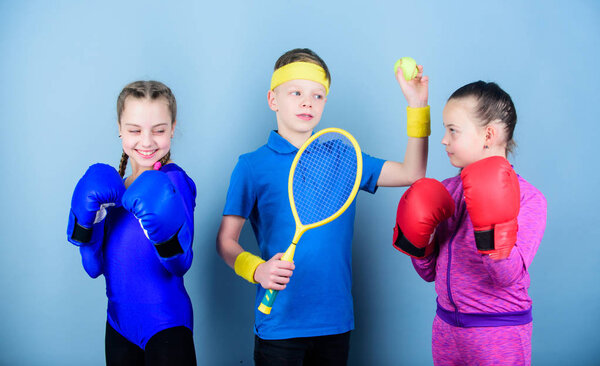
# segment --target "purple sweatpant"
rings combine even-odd
[[[432,350],[434,365],[438,366],[457,365],[466,365],[470,366],[481,365],[531,365],[531,345],[532,323],[522,325],[493,327],[477,327],[465,328],[453,326],[443,321],[436,315],[434,319],[432,333]]]

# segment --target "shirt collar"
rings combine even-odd
[[[280,135],[278,134],[276,130],[272,130],[269,136],[267,144],[269,148],[273,150],[278,153],[285,154],[294,153],[299,150],[288,141]]]

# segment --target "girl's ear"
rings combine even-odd
[[[171,132],[171,138],[173,138],[175,127],[177,122],[175,119],[172,123]]]
[[[495,146],[506,150],[507,141],[506,143],[506,137],[505,126],[501,121],[497,120],[498,121],[493,121],[488,124],[485,128],[485,145],[490,146],[488,147]]]
[[[273,90],[269,90],[267,96],[269,108],[274,111],[277,112],[278,110],[277,100],[275,92]]]
[[[490,145],[493,138],[494,135],[495,137],[495,129],[492,127],[488,125],[487,127],[486,125],[485,138],[486,145]]]
[[[498,124],[494,122],[488,124],[485,128],[485,145],[487,146],[491,146],[497,143],[498,135]]]

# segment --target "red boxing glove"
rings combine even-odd
[[[516,242],[518,226],[517,218],[520,206],[520,190],[517,176],[510,164],[504,157],[495,156],[483,159],[471,164],[462,170],[461,176],[467,208],[473,224],[476,244],[478,251],[483,254],[489,254],[495,260],[507,258]]]
[[[423,258],[431,254],[435,248],[434,237],[435,230],[438,224],[452,216],[455,209],[455,203],[445,187],[435,179],[423,178],[416,181],[403,195],[398,205],[396,224],[394,231],[394,240],[393,244],[395,248],[414,258]]]

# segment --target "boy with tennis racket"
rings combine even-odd
[[[232,175],[217,241],[217,252],[237,274],[254,284],[258,284],[255,306],[255,342],[254,359],[257,365],[308,365],[312,364],[345,365],[348,357],[350,332],[354,327],[353,306],[351,290],[351,251],[355,206],[354,200],[341,215],[327,224],[308,231],[304,234],[292,262],[281,259],[291,241],[296,225],[288,196],[288,178],[296,153],[311,136],[323,113],[330,84],[330,74],[324,61],[310,49],[294,49],[283,54],[276,62],[268,97],[268,105],[276,114],[277,130],[271,131],[267,143],[255,151],[241,155]],[[416,76],[408,82],[402,76],[403,71],[396,72],[396,77],[408,102],[408,140],[404,162],[385,161],[362,153],[362,166],[359,188],[373,194],[379,186],[407,186],[425,175],[429,133],[428,78],[423,76],[422,66],[418,66]],[[245,251],[237,240],[247,218],[251,222],[261,253],[260,257]],[[265,312],[264,305],[258,310],[267,290],[280,291],[275,304]]]

